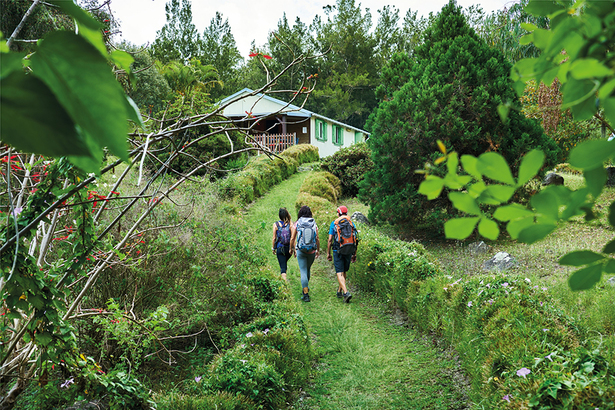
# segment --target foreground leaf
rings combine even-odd
[[[599,140],[592,140],[586,141],[578,145],[571,151],[569,161],[572,166],[581,169],[586,170],[603,167],[603,163],[615,153],[615,143],[604,139]]]
[[[596,285],[600,281],[602,274],[602,264],[595,264],[579,270],[575,271],[570,277],[568,281],[570,289],[574,291],[586,290],[590,289]]]
[[[124,160],[128,160],[126,135],[128,130],[126,103],[124,92],[113,76],[105,58],[94,47],[81,37],[67,32],[54,32],[42,41],[38,51],[31,57],[31,65],[36,76],[42,79],[49,87],[72,118],[83,130],[87,138],[92,138],[99,147],[108,147],[113,154]]]
[[[516,219],[511,221],[507,224],[507,231],[513,239],[518,239],[520,232],[534,224],[534,216],[532,215],[527,217],[523,218]]]
[[[418,193],[426,195],[429,200],[437,198],[440,194],[444,186],[444,182],[443,179],[432,175],[427,175],[425,179],[419,186]]]
[[[565,255],[560,259],[558,263],[565,266],[582,266],[594,263],[603,260],[604,256],[600,254],[591,251],[585,250],[571,252]]]
[[[545,159],[545,155],[542,151],[538,150],[532,150],[522,158],[521,165],[520,164],[517,186],[521,186],[528,182],[532,178],[538,173],[541,168],[543,164]]]
[[[533,212],[519,204],[512,204],[500,207],[494,212],[493,217],[501,221],[507,221],[519,219],[529,217],[533,215]]]
[[[505,159],[499,154],[492,152],[481,154],[477,166],[479,171],[484,175],[493,180],[511,185],[515,185],[515,182],[509,167]]]
[[[446,221],[444,225],[445,231],[445,236],[450,239],[464,239],[471,235],[474,229],[480,218],[478,217],[470,217],[466,218],[457,218]]]
[[[498,226],[496,222],[487,218],[482,218],[478,225],[478,230],[480,235],[488,239],[494,240],[498,238],[500,231]]]
[[[457,192],[450,192],[448,196],[452,203],[454,207],[461,211],[471,215],[479,215],[481,212],[479,207],[474,198],[472,198],[469,194],[465,193]]]
[[[51,91],[42,81],[31,75],[26,75],[18,70],[0,81],[0,128],[2,132],[2,140],[21,151],[48,156],[76,155],[89,156],[91,152],[78,134],[71,119]],[[30,138],[23,138],[26,134]]]
[[[556,229],[557,226],[554,224],[535,224],[524,229],[520,232],[518,238],[523,243],[531,244],[543,239]]]

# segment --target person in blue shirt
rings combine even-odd
[[[356,228],[348,216],[347,217],[348,210],[346,206],[341,206],[337,208],[338,219],[330,224],[327,248],[327,260],[333,260],[335,269],[339,284],[336,296],[343,299],[345,303],[349,303],[352,297],[351,293],[347,290],[346,283],[347,271],[349,270],[351,262],[356,262]],[[337,239],[337,231],[335,223],[342,218],[346,218],[352,226],[355,238],[354,252],[347,254],[343,254],[339,251],[340,245]],[[331,250],[333,250],[333,255],[332,257]]]

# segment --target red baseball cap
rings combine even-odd
[[[337,209],[337,213],[340,214],[347,214],[348,210],[347,207],[342,205],[343,206],[338,207]]]

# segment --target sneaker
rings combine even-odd
[[[344,303],[349,303],[352,297],[353,296],[349,293],[351,292],[346,292],[343,296]]]
[[[305,302],[310,302],[310,299],[309,294],[306,293],[302,295],[301,300],[303,300]]]
[[[337,298],[341,298],[343,297],[343,293],[341,291],[337,291],[336,294]]]

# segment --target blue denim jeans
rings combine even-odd
[[[304,253],[297,249],[297,259],[300,271],[301,279],[301,284],[302,288],[309,288],[308,284],[311,274],[310,270],[313,263],[315,259],[315,253]]]

